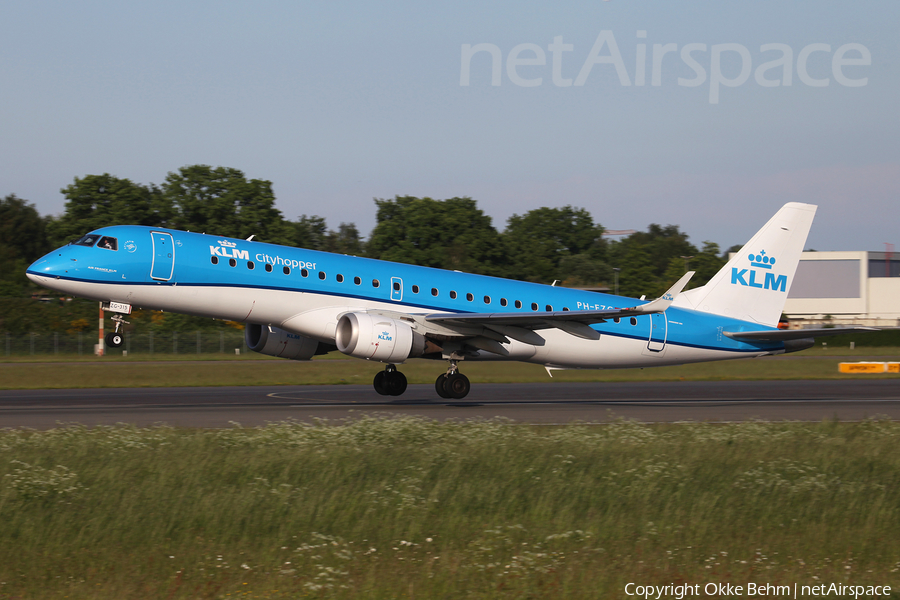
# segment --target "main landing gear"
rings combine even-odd
[[[439,396],[448,399],[462,399],[469,393],[471,386],[467,377],[461,373],[458,369],[457,361],[451,360],[450,365],[446,373],[439,376],[435,382],[435,388]]]
[[[376,392],[381,395],[400,396],[407,390],[407,379],[404,374],[397,370],[395,365],[389,364],[384,371],[379,372],[374,378],[373,385]]]
[[[469,393],[471,386],[468,378],[458,370],[457,361],[451,359],[451,363],[446,373],[440,375],[435,382],[435,389],[439,396],[446,399],[462,399]],[[374,377],[373,386],[376,392],[381,395],[398,396],[402,395],[407,389],[407,379],[393,364],[389,364],[386,368]]]
[[[123,324],[128,324],[120,314],[114,314],[111,319],[115,324],[115,331],[107,334],[104,339],[107,346],[113,348],[117,348],[122,346],[124,339],[123,335],[119,331]]]

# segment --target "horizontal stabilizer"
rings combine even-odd
[[[780,341],[811,338],[839,335],[848,333],[861,332],[881,331],[877,328],[865,327],[853,327],[851,328],[830,328],[808,329],[782,330],[772,330],[741,332],[723,332],[725,336],[741,341]]]

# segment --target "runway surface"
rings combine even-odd
[[[50,428],[66,422],[87,425],[126,423],[144,426],[163,423],[181,427],[229,427],[234,421],[244,426],[254,426],[287,419],[310,421],[316,418],[341,419],[372,413],[417,415],[440,420],[502,417],[529,423],[605,422],[621,417],[647,422],[702,421],[740,421],[749,419],[814,421],[835,418],[848,421],[881,415],[900,420],[900,380],[866,380],[591,383],[475,384],[465,400],[440,400],[431,385],[411,385],[401,398],[378,396],[370,386],[302,386],[166,388],[118,388],[62,390],[0,390],[0,427]]]

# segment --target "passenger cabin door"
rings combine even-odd
[[[650,330],[648,344],[644,354],[653,355],[661,355],[665,349],[667,333],[667,318],[665,313],[654,313],[649,315],[650,319]]]
[[[397,277],[391,277],[391,299],[398,302],[402,301],[403,293],[403,283],[401,278]]]
[[[171,234],[162,232],[151,232],[151,236],[153,249],[153,255],[151,267],[151,278],[155,280],[164,281],[169,281],[173,277],[174,269],[174,242]]]

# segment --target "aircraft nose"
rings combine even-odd
[[[45,285],[50,280],[65,276],[67,271],[75,268],[77,261],[71,258],[66,257],[63,252],[55,251],[39,259],[29,266],[26,272],[26,276],[32,281],[40,285]]]

